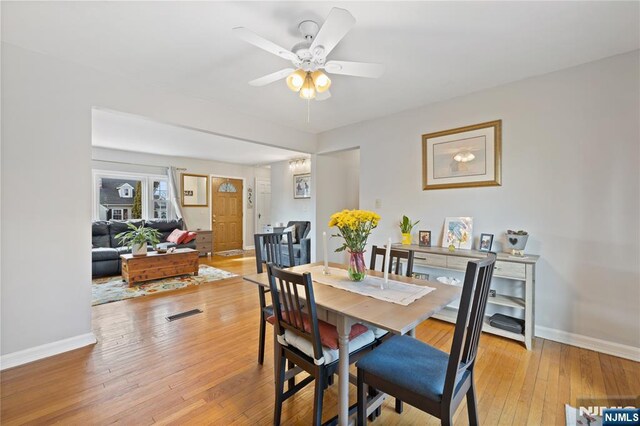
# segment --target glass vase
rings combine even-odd
[[[366,269],[364,256],[364,252],[350,252],[350,257],[348,273],[349,278],[353,281],[362,281],[366,276]]]

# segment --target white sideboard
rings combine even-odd
[[[531,349],[534,329],[534,306],[535,266],[540,256],[527,254],[523,257],[515,256],[505,253],[498,253],[494,271],[494,277],[506,279],[510,283],[524,282],[524,288],[522,297],[511,294],[502,294],[497,292],[495,297],[488,297],[488,303],[521,311],[525,323],[524,334],[520,334],[497,328],[490,325],[487,316],[484,320],[483,331],[519,341],[524,343],[527,349]],[[414,250],[414,273],[424,269],[437,269],[464,272],[468,261],[486,257],[487,253],[475,250],[456,249],[453,253],[446,248],[436,247],[425,247],[417,245],[392,244],[393,249]],[[442,311],[434,316],[435,318],[455,323],[458,309],[450,305]],[[429,279],[435,280],[435,276]]]

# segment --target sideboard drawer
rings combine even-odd
[[[447,256],[447,267],[451,269],[464,270],[466,270],[467,264],[470,261],[476,260],[478,259],[464,257],[454,256]]]
[[[496,261],[494,269],[494,274],[495,276],[512,278],[525,280],[526,274],[525,265],[519,263],[500,261]]]
[[[212,232],[210,231],[198,231],[197,234],[196,238],[196,242],[201,243],[211,243],[212,241]]]
[[[446,260],[446,256],[427,254],[421,253],[415,255],[414,259],[414,263],[419,265],[445,268],[447,264]]]

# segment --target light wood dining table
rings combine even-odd
[[[438,312],[450,303],[458,299],[461,293],[461,287],[390,274],[388,279],[396,281],[431,287],[436,289],[406,306],[386,301],[340,289],[314,281],[314,296],[319,313],[318,318],[337,326],[339,341],[338,391],[339,395],[338,418],[339,425],[344,426],[349,425],[349,361],[348,338],[352,325],[361,322],[401,335],[409,333],[418,325]],[[259,274],[247,275],[243,277],[245,281],[265,287],[269,287],[267,272]],[[314,266],[322,265],[322,262],[292,267],[290,270],[299,273],[307,272]],[[329,263],[330,268],[348,269],[348,265]],[[382,272],[368,270],[367,275],[383,277]]]

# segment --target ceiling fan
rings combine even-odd
[[[323,71],[328,73],[360,77],[379,78],[384,72],[384,66],[380,64],[332,60],[327,61],[327,57],[336,46],[355,24],[355,18],[346,9],[332,8],[321,28],[315,21],[307,20],[300,23],[298,28],[304,39],[289,50],[270,41],[243,27],[237,27],[232,30],[241,39],[260,48],[283,58],[291,61],[293,68],[289,67],[250,81],[251,86],[263,86],[285,78],[287,85],[293,92],[298,92],[300,97],[308,100],[312,99],[323,100],[331,96],[328,89],[331,85],[331,80]]]

